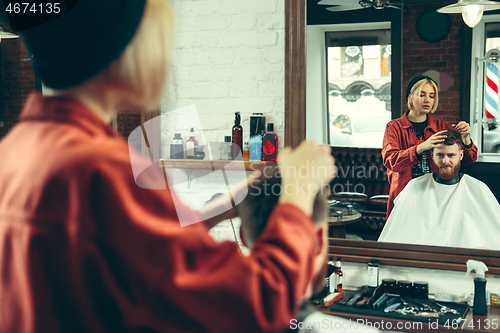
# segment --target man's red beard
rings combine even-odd
[[[451,168],[448,168],[440,167],[432,160],[431,160],[433,167],[434,171],[437,172],[438,176],[443,179],[450,179],[454,177],[459,174],[461,163],[460,160],[456,165]]]

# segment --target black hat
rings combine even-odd
[[[406,100],[408,100],[409,95],[414,85],[421,80],[426,79],[427,79],[435,83],[437,87],[437,83],[431,78],[427,76],[416,76],[409,81],[406,91]]]
[[[45,23],[20,32],[29,51],[33,56],[33,67],[46,86],[56,89],[68,88],[82,83],[107,68],[112,62],[118,58],[132,39],[141,21],[145,6],[146,0],[80,0],[71,8],[61,8],[67,10],[64,14]],[[8,18],[2,15],[1,19],[9,25]]]

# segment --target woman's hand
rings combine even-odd
[[[331,148],[328,146],[319,145],[313,140],[303,141],[294,151],[290,148],[285,148],[279,155],[278,162],[281,172],[281,194],[279,200],[280,203],[291,203],[299,207],[304,210],[307,214],[311,216],[314,198],[317,192],[324,189],[336,175],[336,168],[334,164],[334,159],[331,154]]]
[[[447,135],[443,134],[448,130],[443,130],[434,134],[430,137],[424,142],[420,144],[416,147],[416,154],[420,154],[425,151],[430,150],[436,147],[444,141],[447,136]]]
[[[464,121],[460,121],[458,124],[454,125],[452,125],[453,129],[457,131],[457,132],[461,134],[463,143],[468,146],[471,142],[470,135],[471,132],[470,125]]]

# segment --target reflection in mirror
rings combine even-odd
[[[326,61],[328,85],[328,100],[327,117],[329,125],[329,143],[337,146],[360,147],[374,147],[381,148],[383,135],[386,124],[391,120],[391,98],[390,94],[391,78],[391,42],[390,29],[365,30],[339,31],[329,31],[325,32],[326,52]]]
[[[420,70],[432,69],[449,74],[454,80],[455,85],[444,96],[448,97],[447,103],[441,99],[437,115],[450,121],[457,119],[469,120],[469,110],[471,126],[474,118],[475,105],[469,105],[469,101],[475,103],[476,99],[474,95],[469,98],[469,89],[478,85],[473,77],[470,85],[470,58],[470,53],[465,52],[477,38],[473,39],[469,29],[463,30],[461,16],[451,16],[452,28],[448,36],[439,44],[423,43],[414,32],[417,16],[430,5],[426,4],[405,6],[404,20],[400,11],[379,11],[364,15],[365,10],[356,11],[356,22],[347,17],[350,12],[344,12],[341,17],[333,17],[335,13],[320,14],[315,7],[319,7],[316,0],[307,0],[307,20],[306,35],[299,34],[298,41],[290,45],[288,62],[293,64],[303,60],[302,53],[307,56],[306,69],[307,83],[298,76],[290,81],[299,89],[291,91],[295,95],[306,94],[305,110],[299,99],[284,111],[299,119],[306,118],[306,133],[302,138],[312,138],[319,142],[328,143],[329,136],[326,115],[328,91],[331,97],[338,97],[341,93],[339,87],[327,87],[327,74],[321,70],[321,63],[326,61],[324,34],[334,22],[357,25],[361,22],[373,22],[379,20],[374,14],[390,17],[393,39],[391,57],[393,61],[391,70],[398,79],[393,79],[391,97],[393,118],[400,118],[406,84]],[[355,164],[354,171],[362,163],[381,165],[379,151],[370,148],[336,147],[332,144],[332,154],[341,165],[345,166],[332,185],[337,185],[336,191],[347,190],[347,180],[350,184],[349,189],[353,190],[353,185],[362,184],[367,188],[366,197],[360,198],[366,208],[360,221],[345,226],[345,239],[330,238],[329,254],[333,256],[341,255],[344,260],[364,263],[373,258],[379,258],[384,264],[443,269],[462,270],[463,263],[468,259],[476,257],[487,262],[489,267],[500,267],[500,252],[497,251],[376,242],[385,222],[386,203],[375,195],[383,193],[388,185],[385,179],[385,168],[381,167],[377,176],[373,171],[371,176],[352,174],[352,166],[348,171],[346,167]],[[489,186],[496,197],[500,197],[500,185],[498,178],[497,165],[475,162],[469,172]],[[294,13],[289,17],[298,18],[298,22],[292,20],[292,27],[303,27],[306,22]],[[472,50],[473,56],[483,57],[482,47],[474,46]],[[363,233],[371,237],[363,237],[363,242],[351,237]],[[377,199],[381,204],[378,209],[373,201],[368,204],[369,199]],[[330,223],[338,218],[331,209]],[[472,138],[477,145],[482,139],[480,135]],[[370,191],[374,187],[379,187],[376,193]],[[352,199],[343,197],[338,199],[347,201]],[[396,43],[400,40],[404,48]],[[477,26],[473,32],[476,37]],[[480,50],[477,56],[475,50]],[[400,61],[399,65],[393,64]]]

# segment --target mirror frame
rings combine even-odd
[[[500,251],[470,249],[413,245],[408,244],[380,243],[372,241],[356,241],[343,239],[329,238],[329,244],[328,255],[333,257],[341,256],[343,261],[366,263],[371,259],[378,259],[381,264],[401,266],[460,271],[465,271],[465,264],[468,259],[482,260],[489,268],[489,273],[500,274]],[[285,146],[295,147],[306,138],[306,17],[307,0],[285,0],[285,108],[284,112],[285,122]]]

